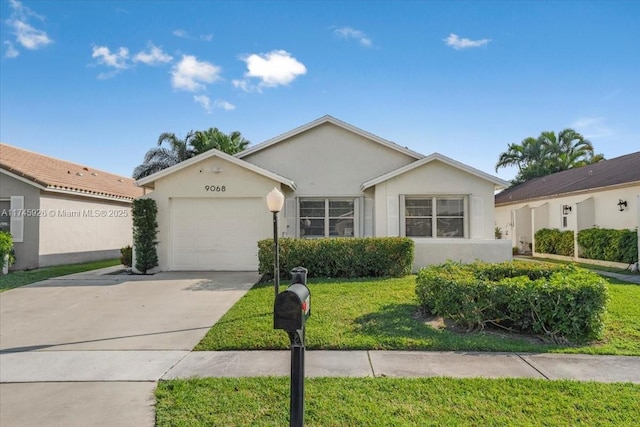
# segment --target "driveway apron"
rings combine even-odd
[[[153,395],[155,382],[187,355],[213,325],[260,277],[254,272],[166,272],[148,276],[116,275],[112,268],[51,279],[0,294],[0,425],[59,425],[154,426]]]

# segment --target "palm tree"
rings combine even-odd
[[[190,158],[196,154],[195,150],[189,145],[194,135],[191,130],[187,135],[184,140],[179,138],[173,133],[166,132],[161,134],[158,139],[157,147],[150,149],[145,155],[143,163],[135,168],[132,175],[134,179],[139,179],[145,177],[174,165]],[[161,145],[165,142],[169,145],[169,149]]]
[[[593,145],[579,133],[572,129],[564,129],[557,135],[552,131],[544,131],[536,138],[530,137],[525,139],[519,144],[509,144],[506,152],[501,153],[495,171],[502,167],[513,166],[518,166],[518,173],[513,182],[515,184],[524,182],[534,178],[593,163],[604,160],[604,156],[600,154],[595,155]]]
[[[191,141],[190,142],[196,154],[200,154],[213,148],[231,155],[238,153],[246,149],[250,143],[250,142],[243,137],[239,131],[233,131],[228,135],[214,127],[204,131],[196,131]]]

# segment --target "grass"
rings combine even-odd
[[[593,264],[571,261],[559,260],[550,258],[538,257],[526,257],[523,259],[527,259],[544,262],[561,264],[568,265],[575,265],[579,267],[591,270],[599,271],[603,271],[627,275],[634,275],[638,274],[630,271],[630,270],[604,266]]]
[[[485,332],[477,333],[465,333],[447,328],[441,329],[430,326],[417,316],[418,306],[415,295],[415,276],[394,279],[338,280],[311,280],[309,286],[311,293],[311,317],[307,323],[306,344],[308,349],[351,350],[412,350],[459,351],[548,352],[629,355],[640,355],[640,286],[608,278],[611,299],[606,320],[606,331],[602,342],[576,347],[545,343],[528,337],[511,334]],[[233,350],[288,349],[288,339],[284,331],[273,330],[273,284],[267,283],[255,286],[211,328],[194,350]]]
[[[96,261],[85,263],[64,265],[40,268],[38,269],[10,272],[6,275],[0,275],[0,292],[6,291],[15,288],[55,277],[76,273],[97,269],[118,265],[121,263],[118,259],[112,259],[108,260]]]
[[[479,379],[424,378],[414,379],[386,378],[312,378],[305,381],[305,425],[310,426],[417,426],[466,425],[497,426],[512,425],[524,426],[543,425],[566,426],[588,425],[611,426],[635,426],[640,418],[640,386],[629,383],[603,383],[522,379]],[[219,378],[161,381],[156,391],[156,426],[279,426],[288,424],[289,412],[289,380],[286,376],[260,378]]]

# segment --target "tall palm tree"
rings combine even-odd
[[[501,153],[496,167],[496,171],[500,168],[510,166],[518,166],[518,174],[512,183],[517,184],[534,178],[547,175],[569,169],[604,160],[604,156],[600,154],[595,155],[593,145],[579,133],[572,129],[564,129],[556,135],[553,131],[544,131],[536,138],[530,137],[525,139],[519,144],[509,144],[506,152]]]
[[[139,179],[150,175],[193,157],[196,153],[190,143],[195,134],[191,130],[186,136],[184,140],[179,138],[173,133],[166,132],[161,134],[158,139],[157,147],[150,149],[145,155],[143,163],[135,168],[132,175],[134,179]],[[162,146],[163,143],[167,143],[169,148]]]
[[[227,135],[215,127],[204,131],[196,131],[193,136],[190,142],[196,154],[200,154],[213,148],[231,155],[238,153],[246,149],[250,143],[250,142],[243,137],[239,131],[234,131]]]

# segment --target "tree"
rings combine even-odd
[[[157,205],[154,199],[137,199],[133,201],[132,210],[133,232],[133,239],[135,250],[135,268],[145,275],[150,269],[158,266],[158,258],[156,249],[157,241],[156,242],[158,224],[156,219],[157,213]]]
[[[197,131],[190,142],[196,154],[200,154],[214,148],[227,154],[233,155],[246,149],[250,143],[250,142],[243,137],[239,131],[233,131],[228,135],[214,127],[204,131]]]
[[[509,144],[506,152],[501,153],[495,171],[503,167],[514,166],[518,167],[518,173],[512,184],[518,184],[536,178],[565,170],[583,166],[604,160],[604,156],[600,154],[594,154],[594,146],[579,133],[572,129],[564,129],[556,135],[553,131],[544,131],[536,138],[530,137],[525,139],[519,144]]]
[[[247,148],[250,142],[243,137],[239,131],[233,131],[228,135],[215,128],[210,128],[204,131],[190,131],[183,140],[179,138],[173,133],[166,132],[161,134],[158,139],[157,147],[151,149],[145,155],[143,163],[135,168],[132,175],[134,179],[139,179],[150,175],[214,148],[231,155],[241,152]],[[162,146],[165,142],[169,147]]]
[[[194,149],[190,146],[190,142],[194,135],[191,130],[187,135],[184,140],[180,139],[173,133],[164,132],[158,137],[157,147],[150,149],[145,155],[143,163],[135,168],[132,175],[134,179],[139,179],[145,177],[179,163],[196,155]],[[166,142],[169,146],[169,149],[161,145]]]

